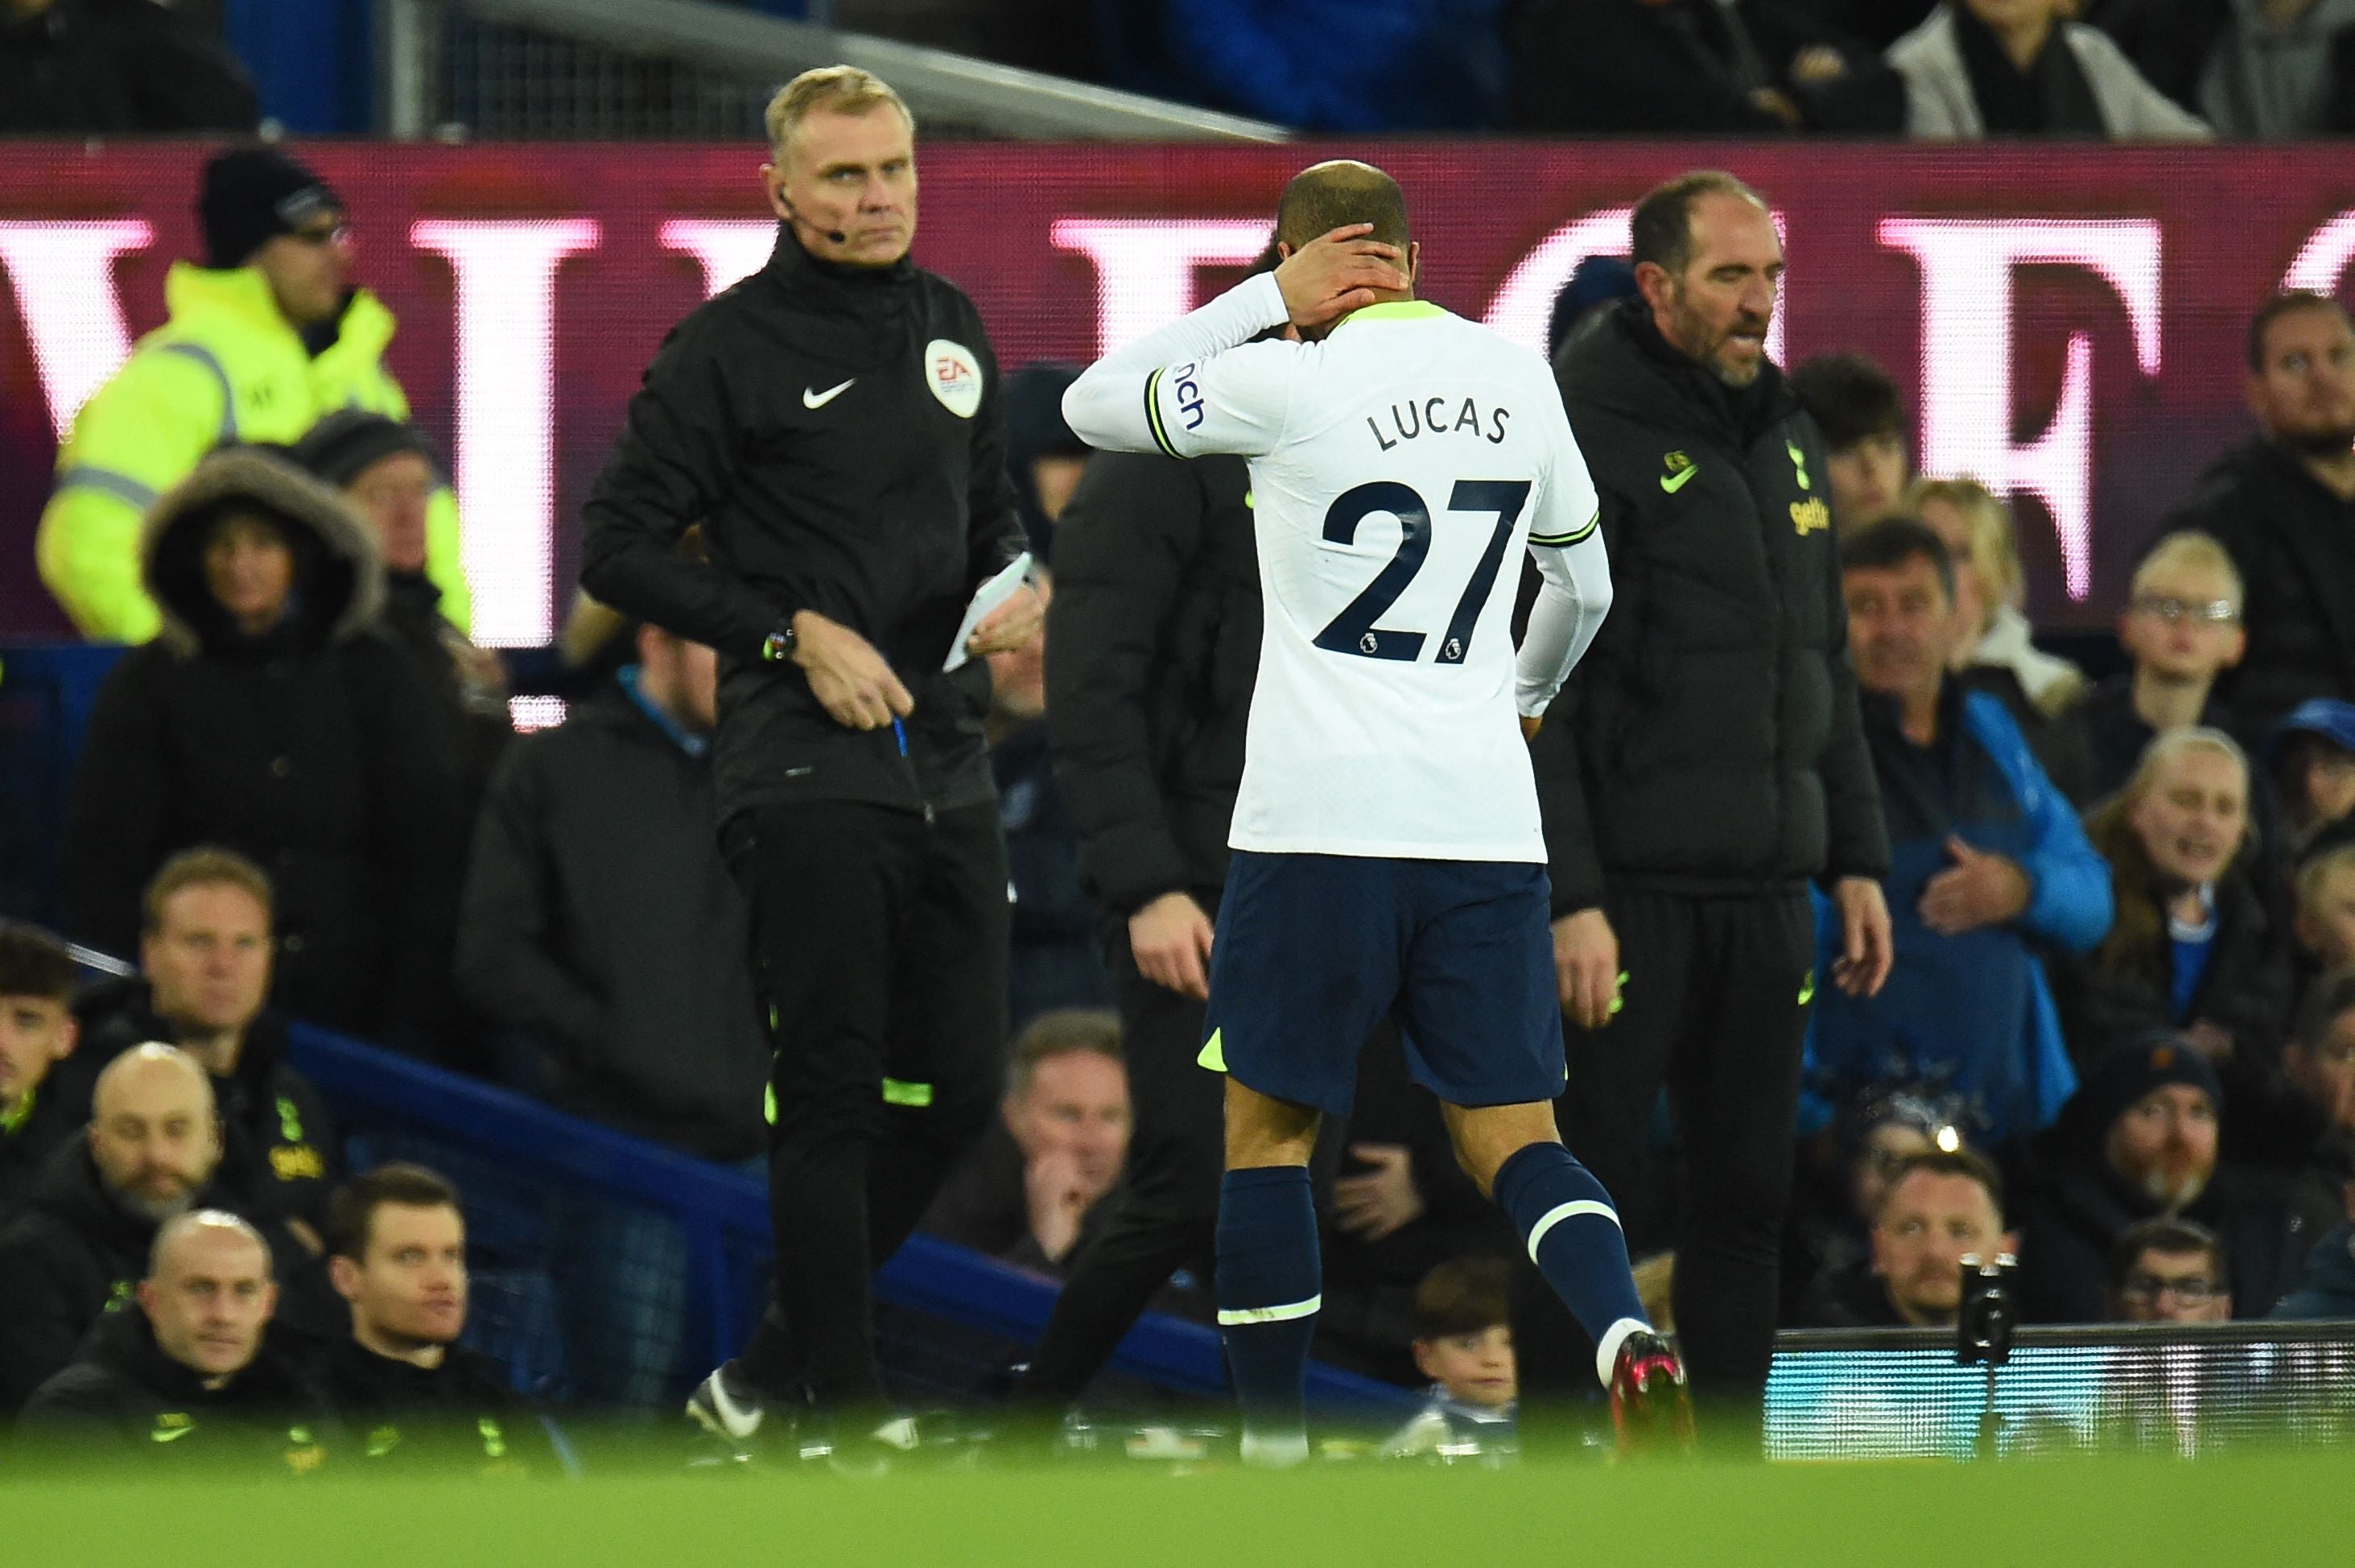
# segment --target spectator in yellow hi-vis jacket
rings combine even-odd
[[[91,641],[145,642],[159,631],[159,613],[142,585],[138,544],[142,518],[158,495],[175,486],[214,448],[236,442],[294,443],[324,414],[352,405],[405,421],[410,405],[382,360],[397,324],[376,295],[349,285],[352,254],[342,201],[315,174],[273,148],[250,147],[222,152],[205,165],[197,209],[206,252],[204,265],[175,262],[165,281],[168,322],[140,340],[125,365],[81,409],[59,453],[56,486],[40,521],[36,551],[42,581]],[[462,631],[470,618],[454,498],[446,486],[437,489],[428,509],[428,575],[442,591],[441,610]]]

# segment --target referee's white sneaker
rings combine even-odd
[[[737,1379],[730,1371],[731,1363],[723,1363],[700,1382],[687,1398],[686,1413],[715,1436],[741,1445],[751,1440],[760,1431],[766,1411],[758,1394]]]

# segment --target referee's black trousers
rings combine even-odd
[[[1606,900],[1625,976],[1622,1011],[1600,1031],[1565,1026],[1569,1084],[1556,1109],[1565,1142],[1621,1204],[1634,1257],[1675,1247],[1674,1307],[1681,1348],[1695,1393],[1740,1425],[1756,1422],[1774,1342],[1781,1230],[1791,1188],[1803,1042],[1815,955],[1813,912],[1805,892],[1713,897],[1628,891]],[[1593,1348],[1530,1266],[1516,1274],[1515,1339],[1524,1392],[1542,1400],[1594,1390]],[[1662,1086],[1667,1086],[1677,1135],[1676,1203],[1662,1203],[1647,1170],[1649,1133]]]
[[[995,803],[925,815],[848,801],[755,808],[729,823],[722,847],[750,903],[758,981],[777,1011],[769,1190],[776,1257],[773,1303],[739,1365],[763,1393],[791,1398],[804,1390],[821,1406],[872,1406],[883,1397],[874,1343],[870,1277],[916,1227],[943,1179],[986,1123],[1001,1095],[1009,913],[1007,856]]]
[[[1034,1354],[1018,1397],[1039,1409],[1059,1409],[1077,1400],[1154,1296],[1178,1269],[1192,1266],[1207,1279],[1213,1254],[1223,1160],[1223,1075],[1199,1067],[1205,1004],[1149,981],[1138,972],[1124,929],[1113,943],[1110,956],[1131,1094],[1133,1126],[1125,1172],[1111,1219],[1077,1257]]]

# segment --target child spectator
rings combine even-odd
[[[2297,901],[2296,933],[2304,953],[2320,970],[2334,970],[2355,963],[2355,844],[2338,846],[2308,859],[2300,869],[2296,881]]]
[[[2283,844],[2293,863],[2325,845],[2355,840],[2355,830],[2347,826],[2355,815],[2355,704],[2335,699],[2308,699],[2293,710],[2275,728],[2267,742],[2268,769],[2281,802]]]
[[[2133,1323],[2196,1323],[2226,1321],[2232,1316],[2230,1275],[2221,1242],[2214,1232],[2193,1221],[2162,1217],[2139,1221],[2123,1233],[2112,1249],[2110,1270],[2111,1320]]]
[[[2229,555],[2212,537],[2192,529],[2167,534],[2149,552],[2134,573],[2129,599],[2117,622],[2118,641],[2135,661],[2131,672],[2107,679],[2087,695],[2077,710],[2090,743],[2094,795],[2104,798],[2123,787],[2157,734],[2196,725],[2224,729],[2225,712],[2211,698],[2220,675],[2238,664],[2247,645],[2242,621],[2243,586]]]
[[[1442,1264],[1428,1273],[1416,1292],[1413,1352],[1417,1368],[1431,1380],[1426,1408],[1383,1445],[1386,1456],[1412,1457],[1460,1447],[1490,1454],[1513,1445],[1518,1380],[1508,1311],[1509,1267],[1502,1258],[1474,1255]]]
[[[1913,476],[1906,414],[1896,385],[1882,366],[1861,355],[1842,353],[1818,356],[1801,363],[1791,374],[1789,387],[1823,431],[1828,449],[1827,476],[1829,482],[1833,523],[1844,534],[1896,514]]]
[[[2154,741],[2124,791],[2088,818],[2088,836],[2111,867],[2115,917],[2109,936],[2088,955],[2059,962],[2053,970],[2065,1038],[2081,1068],[2153,1029],[2179,1030],[2238,1085],[2263,1078],[2276,1054],[2293,997],[2289,955],[2251,864],[2247,763],[2238,745],[2216,729],[2192,728],[2169,731]]]

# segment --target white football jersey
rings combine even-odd
[[[1520,862],[1546,860],[1532,772],[1517,716],[1540,710],[1599,624],[1609,596],[1593,489],[1548,368],[1536,355],[1427,302],[1399,302],[1357,311],[1319,342],[1263,341],[1217,349],[1284,318],[1273,279],[1260,276],[1196,314],[1215,350],[1146,369],[1137,376],[1083,378],[1065,403],[1075,430],[1098,445],[1129,445],[1140,432],[1172,457],[1231,452],[1250,456],[1265,628],[1231,845],[1253,851]],[[1525,549],[1535,546],[1554,591],[1575,581],[1572,625],[1554,616],[1518,669],[1510,622]]]

